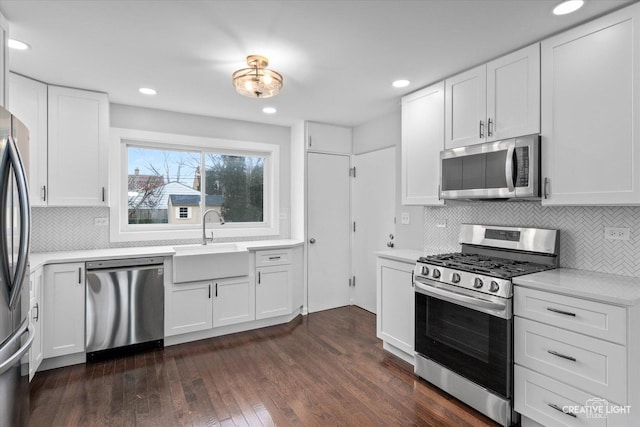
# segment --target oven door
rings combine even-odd
[[[420,277],[415,278],[415,351],[425,357],[506,399],[511,399],[512,390],[512,320],[511,301],[489,295],[480,299],[473,297],[473,292]]]

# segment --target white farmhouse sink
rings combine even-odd
[[[249,253],[247,249],[232,243],[223,243],[219,244],[176,246],[172,248],[177,252],[173,255],[173,283],[179,283],[208,280],[229,277],[245,276],[249,274]]]

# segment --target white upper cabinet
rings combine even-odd
[[[445,202],[439,198],[440,151],[444,149],[444,103],[445,85],[443,81],[402,98],[402,205],[441,205]]]
[[[445,113],[445,148],[452,148],[493,141],[540,132],[540,48],[538,43],[457,75],[446,80]]]
[[[32,206],[46,206],[47,195],[47,85],[11,72],[9,77],[10,109],[15,116],[23,122],[29,131],[29,181],[30,201]]]
[[[49,206],[107,206],[109,106],[108,98],[105,93],[101,93],[55,86],[48,86],[48,114]]]
[[[306,122],[306,145],[309,150],[322,152],[346,154],[351,154],[352,150],[352,129],[347,127],[337,126],[312,122]]]
[[[540,133],[540,46],[538,43],[500,58],[487,64],[487,141],[499,140],[536,133]]]
[[[636,4],[548,39],[542,43],[542,159],[544,182],[543,205],[605,205],[640,204],[640,116],[637,111],[640,106],[640,43],[637,38],[640,33],[640,5]]]
[[[9,73],[8,62],[9,57],[7,45],[9,36],[8,27],[8,23],[4,16],[0,12],[0,106],[8,106],[8,89],[7,91]]]
[[[446,137],[445,144],[446,148],[451,148],[485,142],[486,116],[486,65],[483,65],[450,78],[446,80],[445,115]]]

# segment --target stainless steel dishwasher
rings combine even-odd
[[[164,330],[164,270],[162,257],[149,257],[145,258],[120,259],[86,262],[86,350],[88,359],[92,360],[98,356],[107,356],[117,350],[128,350],[151,346],[163,346]]]

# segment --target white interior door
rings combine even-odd
[[[350,179],[349,174],[350,156],[308,153],[307,210],[308,298],[308,311],[313,312],[348,305],[350,293],[349,281],[350,273]]]
[[[354,156],[354,165],[356,169],[356,177],[353,183],[353,213],[356,224],[356,229],[353,240],[353,270],[356,278],[354,302],[358,306],[376,314],[376,259],[374,252],[387,249],[387,243],[391,240],[389,236],[395,232],[394,219],[395,215],[396,147],[390,148]]]

